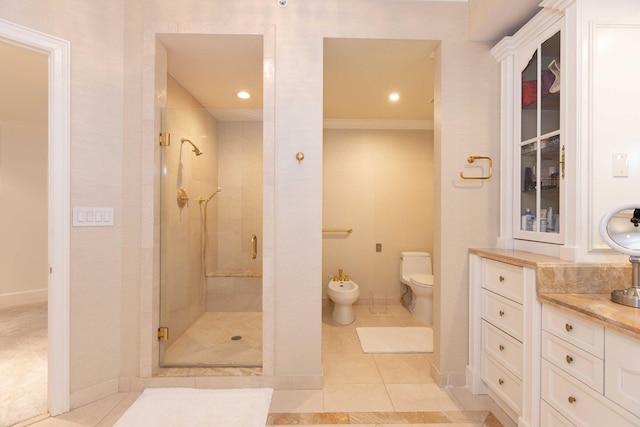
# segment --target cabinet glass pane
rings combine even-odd
[[[521,115],[521,141],[527,141],[537,136],[537,110],[538,106],[537,99],[537,60],[538,56],[536,51],[522,73],[521,79],[522,83],[521,100],[522,100]]]
[[[521,146],[521,172],[520,189],[521,213],[522,215],[520,229],[523,231],[534,231],[534,220],[537,210],[537,198],[536,194],[537,182],[536,174],[537,170],[537,143],[532,143]]]
[[[540,141],[540,176],[539,180],[540,188],[540,218],[538,231],[550,233],[559,233],[558,219],[561,213],[559,210],[560,204],[560,157],[561,147],[559,134]]]
[[[558,32],[553,36],[541,45],[541,71],[540,80],[541,136],[560,130],[560,33]]]

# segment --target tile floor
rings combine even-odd
[[[205,312],[187,331],[173,342],[165,351],[162,365],[166,367],[240,366],[262,366],[262,312]]]
[[[386,315],[375,315],[370,313],[367,306],[356,306],[356,320],[352,325],[340,326],[332,322],[330,308],[323,311],[323,352],[324,386],[322,390],[274,390],[267,427],[303,425],[313,427],[336,425],[358,425],[362,427],[474,427],[516,426],[487,395],[474,396],[465,388],[438,388],[429,376],[430,354],[363,354],[354,328],[361,326],[418,326],[423,324],[414,320],[408,311],[400,305],[389,306]],[[57,417],[44,419],[24,425],[34,425],[38,427],[111,426],[139,396],[138,392],[116,394]]]

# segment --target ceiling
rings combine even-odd
[[[324,39],[324,118],[336,119],[430,120],[433,115],[433,63],[432,54],[439,41],[411,40],[340,39]],[[261,117],[253,112],[262,108],[262,37],[237,35],[164,34],[159,36],[168,53],[168,71],[177,81],[220,120],[244,120]],[[241,89],[251,93],[252,97],[246,101],[235,96]],[[401,98],[396,102],[391,102],[388,97],[391,92],[397,92]]]
[[[440,41],[430,40],[348,39],[328,38],[324,40],[323,111],[324,119],[353,120],[433,121],[433,90],[434,68],[433,53]],[[220,120],[261,120],[262,98],[262,37],[237,35],[164,34],[159,37],[168,50],[168,72]],[[477,13],[481,17],[470,36],[474,41],[495,41],[509,34],[538,11],[538,0],[469,0],[470,13]],[[248,90],[252,95],[251,100],[239,100],[236,95],[239,90]],[[389,102],[388,95],[396,91],[401,97],[396,103]]]
[[[332,119],[420,120],[431,120],[433,116],[433,62],[431,54],[439,42],[426,40],[325,39],[324,62],[324,117]],[[159,38],[167,48],[169,72],[208,109],[221,120],[261,120],[262,101],[262,36],[237,35],[164,34]],[[32,121],[34,113],[46,119],[46,97],[47,92],[46,69],[47,59],[45,55],[0,42],[0,57],[3,63],[21,64],[17,66],[0,68],[0,119],[19,122]],[[474,40],[499,40],[539,10],[536,0],[469,0],[469,6],[479,5],[483,18],[470,36]],[[241,89],[252,93],[250,100],[239,100],[236,95]],[[390,91],[399,92],[400,100],[394,104],[387,102]],[[37,103],[45,107],[35,112],[33,106]],[[40,70],[45,66],[44,79]]]

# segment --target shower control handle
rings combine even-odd
[[[177,192],[177,203],[179,207],[181,209],[188,205],[189,198],[186,192],[187,191],[182,188],[180,188]]]

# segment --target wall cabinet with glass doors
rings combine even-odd
[[[527,51],[516,53],[514,62],[515,68],[519,73],[514,97],[517,104],[516,116],[514,158],[515,174],[520,180],[514,187],[514,210],[513,233],[515,238],[562,244],[561,222],[563,214],[562,201],[564,170],[564,141],[561,129],[562,117],[561,76],[560,71],[561,59],[561,32],[557,25],[547,31],[526,50],[534,48],[533,52]]]
[[[565,19],[558,13],[545,9],[513,36],[506,37],[491,50],[501,64],[503,102],[502,106],[501,175],[501,229],[497,247],[510,248],[558,256],[565,241],[566,234],[564,225],[566,220],[565,201],[567,196],[565,178],[568,172],[564,154],[570,151],[564,128],[566,123],[567,99],[564,77],[567,73],[562,68],[566,42],[563,38]]]

